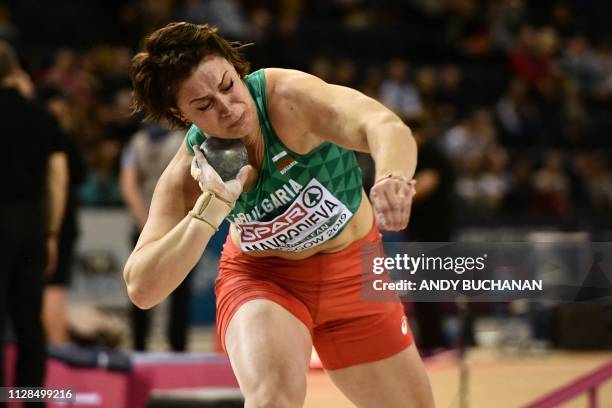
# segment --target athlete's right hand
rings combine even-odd
[[[247,165],[241,168],[235,179],[228,181],[224,183],[219,175],[207,161],[198,146],[194,146],[194,157],[191,166],[191,175],[198,183],[202,191],[211,191],[227,201],[232,203],[236,201],[243,190],[245,184],[250,173],[253,169],[252,165]]]

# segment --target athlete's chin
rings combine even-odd
[[[249,134],[253,134],[253,130],[248,126],[241,125],[243,126],[233,127],[224,131],[225,136],[223,136],[223,138],[228,139],[242,139],[249,136]]]
[[[226,134],[217,136],[218,138],[230,140],[241,139],[245,136],[239,133],[233,133],[231,134]]]

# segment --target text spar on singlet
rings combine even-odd
[[[266,250],[301,251],[320,244],[329,240],[350,220],[352,214],[345,205],[333,195],[317,180],[313,179],[307,184],[289,207],[281,214],[272,220],[264,222],[247,222],[236,220],[236,225],[241,236],[241,247],[243,251]]]

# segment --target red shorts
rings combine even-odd
[[[369,233],[340,252],[328,254],[318,254],[303,260],[287,260],[277,257],[253,257],[244,254],[233,244],[229,236],[224,246],[219,268],[219,275],[216,282],[217,325],[223,346],[226,331],[231,318],[241,305],[248,301],[256,299],[267,299],[279,304],[304,323],[312,335],[313,343],[325,368],[338,369],[386,358],[396,354],[411,345],[413,340],[402,305],[399,301],[391,302],[381,302],[365,301],[362,297],[362,263],[365,257],[382,256],[381,237],[374,225]]]

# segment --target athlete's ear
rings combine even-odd
[[[182,122],[186,124],[190,123],[188,121],[183,115],[178,108],[174,107],[173,107],[171,108],[170,109],[170,113],[176,118]]]

